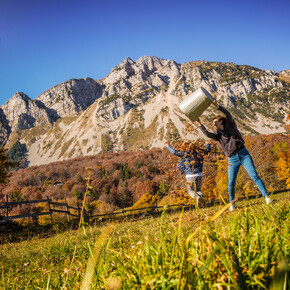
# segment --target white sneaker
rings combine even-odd
[[[267,204],[268,204],[272,203],[272,199],[268,196],[270,195],[265,196],[266,205]]]
[[[196,200],[197,206],[198,208],[199,204],[203,207],[205,207],[206,203],[205,198],[204,200],[203,195],[201,191],[198,191],[196,194]]]
[[[201,191],[197,191],[199,192],[196,192],[197,197],[201,198],[199,199],[204,199],[203,196],[202,192]]]
[[[229,210],[230,211],[234,211],[237,207],[238,206],[234,203],[230,205]]]

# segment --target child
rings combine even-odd
[[[189,142],[185,142],[182,144],[182,148],[185,151],[181,151],[176,150],[170,145],[168,141],[164,144],[168,145],[167,149],[173,154],[180,157],[180,158],[177,164],[177,168],[181,174],[186,174],[187,187],[188,193],[192,198],[196,199],[198,205],[199,200],[205,203],[201,190],[202,183],[202,179],[203,173],[202,175],[203,163],[203,155],[210,153],[210,144],[206,143],[206,149],[200,148],[197,143]]]

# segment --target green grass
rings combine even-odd
[[[88,289],[87,285],[92,285],[92,289],[224,289],[229,286],[233,289],[270,289],[273,284],[275,289],[286,289],[289,284],[289,192],[273,196],[276,202],[267,206],[262,199],[240,202],[235,212],[222,211],[222,207],[218,207],[171,214],[163,213],[162,217],[117,223],[111,223],[101,226],[87,226],[79,231],[67,231],[45,239],[34,238],[20,243],[2,245],[0,249],[0,264],[1,270],[0,289],[60,289],[64,286],[68,289],[79,289],[83,283],[83,289]],[[75,259],[71,261],[76,246]],[[284,279],[288,276],[288,282]]]

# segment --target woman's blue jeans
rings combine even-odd
[[[237,153],[230,157],[228,157],[228,182],[229,200],[230,202],[234,200],[235,198],[235,185],[237,177],[238,172],[241,165],[243,166],[249,175],[253,180],[256,184],[264,197],[268,195],[268,193],[263,182],[256,172],[254,164],[252,159],[247,149],[244,146],[244,148],[238,151]]]

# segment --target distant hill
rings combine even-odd
[[[233,113],[241,130],[245,133],[260,133],[264,134],[286,132],[287,117],[289,120],[290,70],[278,73],[249,66],[230,63],[222,63],[202,61],[195,61],[179,64],[173,61],[145,55],[136,61],[126,58],[105,77],[99,81],[90,78],[73,79],[55,86],[33,100],[20,91],[0,107],[0,140],[10,149],[18,140],[29,165],[38,165],[76,157],[96,154],[100,152],[113,152],[163,147],[166,139],[176,140],[185,137],[184,127],[189,120],[178,109],[177,105],[180,101],[199,87],[203,87],[212,93],[220,103],[227,107]],[[212,105],[201,117],[208,126],[212,117],[217,111]],[[186,138],[196,139],[202,136],[197,130]]]

